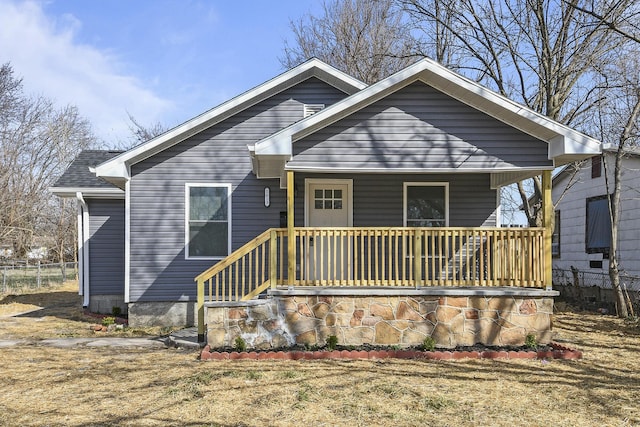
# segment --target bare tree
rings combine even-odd
[[[567,4],[579,11],[592,17],[598,20],[604,25],[621,36],[633,42],[640,43],[640,26],[638,21],[639,15],[638,7],[628,9],[625,1],[604,2],[597,5],[592,4],[583,6],[574,2],[562,0]],[[597,10],[595,6],[599,6],[601,10]]]
[[[122,147],[127,149],[142,143],[146,142],[167,131],[167,127],[160,122],[156,122],[147,126],[142,124],[130,113],[127,114],[130,122],[129,126],[133,139],[129,147]]]
[[[374,83],[414,62],[418,57],[415,52],[411,30],[403,16],[401,11],[394,7],[394,0],[328,0],[323,2],[322,16],[308,15],[290,24],[295,38],[291,45],[285,41],[284,56],[280,62],[287,68],[291,68],[312,57],[316,57],[357,78],[368,84]]]
[[[609,267],[608,272],[615,295],[618,313],[619,317],[628,317],[628,305],[623,292],[620,279],[620,272],[621,268],[619,257],[618,248],[620,220],[623,203],[623,159],[634,149],[640,146],[640,77],[636,71],[640,65],[640,44],[634,43],[632,47],[623,51],[619,60],[607,65],[602,70],[602,92],[607,94],[605,99],[598,108],[596,119],[601,131],[601,139],[610,147],[614,147],[615,153],[611,163],[608,156],[604,156],[603,161],[606,191],[608,196],[611,231],[609,253]]]
[[[48,235],[48,216],[52,214],[50,201],[52,196],[48,191],[49,187],[81,150],[95,143],[95,138],[87,121],[79,115],[77,108],[70,106],[56,108],[50,100],[41,96],[31,97],[23,94],[22,81],[14,76],[12,67],[6,63],[0,69],[0,202],[2,208],[0,212],[0,241],[12,241],[15,256],[24,257],[29,248],[34,237]]]
[[[506,0],[456,0],[445,2],[438,0],[398,0],[410,15],[415,27],[421,26],[444,33],[436,37],[449,42],[450,46],[439,46],[438,54],[447,60],[446,65],[514,100],[518,101],[532,109],[560,122],[584,129],[585,118],[598,102],[595,77],[599,67],[615,58],[617,48],[624,42],[599,19],[575,9],[577,5],[594,5],[594,0],[528,0],[524,1]],[[517,190],[530,226],[539,226],[542,222],[540,206],[529,204],[532,191],[535,200],[540,200],[541,184],[539,177],[534,177],[531,185],[517,184]],[[617,0],[617,6],[608,12],[612,19],[624,13],[635,3],[631,0]],[[433,37],[422,42],[434,46]]]

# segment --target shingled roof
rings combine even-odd
[[[102,179],[96,176],[92,170],[95,166],[111,159],[122,153],[122,151],[110,150],[83,150],[76,158],[59,178],[51,188],[52,192],[61,196],[68,195],[77,191],[86,191],[87,189],[106,190],[116,190],[122,192],[117,187]]]

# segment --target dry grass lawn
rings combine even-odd
[[[281,426],[298,425],[321,426],[521,426],[627,426],[640,425],[640,330],[637,324],[626,323],[613,317],[590,314],[560,313],[555,320],[556,339],[584,351],[584,359],[577,361],[492,360],[432,361],[385,360],[381,361],[197,361],[197,353],[178,350],[83,348],[65,349],[28,345],[0,349],[0,425],[45,426],[167,426]],[[33,335],[74,329],[72,316],[46,316],[39,322],[51,324]],[[0,322],[0,335],[4,336],[5,317]]]

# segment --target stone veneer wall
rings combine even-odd
[[[250,348],[264,349],[290,346],[295,344],[324,346],[328,336],[337,335],[339,344],[356,346],[364,344],[391,346],[405,346],[420,345],[426,336],[433,336],[438,347],[451,348],[479,343],[499,346],[524,344],[526,334],[535,334],[539,343],[550,343],[553,308],[553,292],[541,291],[542,296],[518,295],[487,296],[479,295],[462,296],[412,295],[381,295],[377,296],[355,295],[273,295],[268,299],[226,304],[214,303],[207,304],[207,342],[212,348],[233,346],[236,337],[241,336]]]

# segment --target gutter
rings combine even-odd
[[[83,296],[83,306],[88,308],[90,299],[89,266],[89,209],[87,204],[83,197],[82,192],[77,192],[76,197],[78,201],[78,215],[77,219],[78,235],[78,266],[79,270],[78,274],[79,278],[79,294]]]

